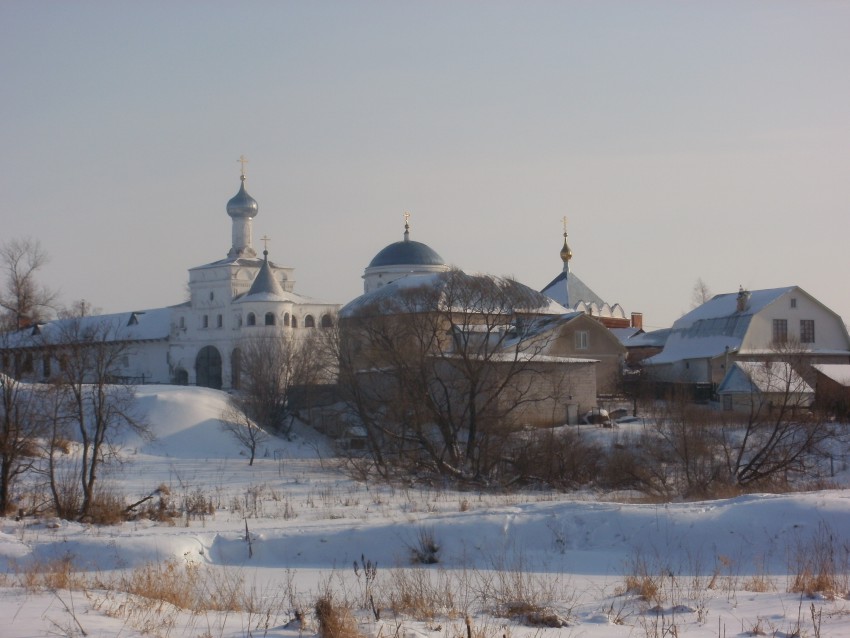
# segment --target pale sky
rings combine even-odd
[[[411,211],[411,234],[463,270],[509,275],[539,290],[561,271],[562,216],[568,216],[573,271],[605,300],[642,313],[649,328],[668,326],[691,306],[691,290],[700,276],[715,293],[799,285],[850,321],[848,241],[850,237],[850,1],[503,2],[293,2],[267,1],[97,2],[0,0],[0,185],[3,197],[1,239],[35,236],[53,259],[42,279],[60,290],[64,302],[84,298],[107,313],[158,307],[183,301],[188,268],[226,257],[232,226],[224,205],[239,190],[239,155],[249,157],[247,190],[259,203],[253,243],[266,233],[272,261],[296,268],[296,292],[343,304],[362,292],[362,270],[381,248],[403,237],[403,211]]]

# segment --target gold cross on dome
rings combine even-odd
[[[563,223],[564,233],[565,237],[567,234],[567,218],[565,215],[562,219]]]
[[[403,215],[404,216],[405,224],[406,225],[408,225],[411,214],[407,211],[405,211]]]
[[[245,170],[245,166],[248,162],[249,161],[244,155],[240,155],[239,159],[237,160],[241,165],[241,176],[244,178],[246,174]]]
[[[264,251],[267,251],[267,245],[270,240],[271,242],[271,238],[266,235],[265,235],[259,239],[264,242]]]

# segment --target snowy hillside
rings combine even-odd
[[[365,636],[467,636],[467,625],[476,638],[507,636],[724,636],[753,635],[850,636],[850,605],[844,599],[850,587],[850,492],[838,490],[786,495],[754,495],[721,501],[675,504],[625,504],[539,492],[505,495],[366,485],[351,480],[340,469],[326,442],[307,427],[298,428],[292,442],[273,438],[250,468],[237,443],[218,425],[227,395],[203,388],[141,387],[137,401],[157,436],[155,441],[126,440],[126,464],[103,480],[133,503],[164,485],[172,504],[195,503],[195,514],[164,522],[141,520],[112,527],[95,527],[55,520],[1,520],[0,557],[3,573],[0,603],[5,620],[0,636],[19,638],[50,635],[125,636],[297,636],[318,631],[312,612],[319,597],[330,595],[338,604],[347,602]],[[207,593],[187,609],[143,598],[144,593],[179,580]],[[787,591],[820,575],[836,590],[809,595]],[[44,568],[61,574],[60,564],[77,580],[74,586],[57,577],[45,584],[33,575]],[[415,553],[433,555],[433,565],[412,564]],[[229,607],[211,593],[230,592]],[[534,626],[532,622],[564,625],[559,627]]]

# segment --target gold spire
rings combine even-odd
[[[567,243],[567,219],[565,215],[562,219],[563,223],[564,230],[563,235],[564,239],[564,243],[562,248],[560,252],[560,257],[564,263],[568,262],[572,257],[572,252]]]

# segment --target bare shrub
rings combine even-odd
[[[810,539],[798,539],[794,546],[790,548],[788,563],[792,578],[787,590],[792,593],[801,593],[810,597],[816,594],[822,594],[830,598],[846,596],[850,587],[850,542],[845,538],[837,537],[829,525],[824,522],[820,522],[817,529]]]
[[[433,529],[425,527],[420,527],[413,542],[407,544],[411,554],[411,559],[414,564],[435,564],[439,563],[439,553],[441,547]]]
[[[163,601],[184,609],[193,609],[200,608],[198,595],[201,580],[200,567],[195,564],[182,564],[175,559],[170,559],[160,563],[148,563],[132,571],[121,579],[119,587],[128,593],[149,599]]]
[[[633,595],[648,603],[659,605],[664,602],[664,578],[668,570],[663,569],[658,565],[651,565],[642,552],[637,550],[630,560],[627,572],[624,577],[624,584],[621,592]]]
[[[590,483],[595,480],[599,473],[603,452],[601,446],[585,439],[577,431],[567,428],[546,428],[524,433],[524,444],[516,449],[512,460],[517,482],[541,484],[561,489],[573,489]]]
[[[637,435],[618,438],[612,445],[607,455],[603,458],[600,470],[599,482],[602,487],[609,489],[635,489],[651,496],[667,500],[675,495],[675,486],[672,473],[672,456],[656,435],[647,432]]]
[[[349,607],[336,602],[329,592],[317,599],[314,609],[318,623],[318,635],[322,638],[361,638],[363,634],[359,632],[356,621]]]
[[[766,560],[762,557],[755,561],[756,573],[744,578],[742,585],[745,591],[763,593],[775,591],[775,586],[773,580],[767,572]]]
[[[417,568],[413,569],[394,569],[389,571],[389,603],[393,613],[407,615],[418,621],[431,621],[439,617],[453,618],[461,613],[457,608],[457,597],[452,577],[444,569],[432,570]]]
[[[563,587],[558,579],[533,572],[526,563],[524,557],[521,553],[510,563],[503,557],[493,560],[493,570],[487,573],[477,572],[479,594],[484,604],[491,600],[494,605],[493,613],[500,617],[522,620],[529,624],[548,626],[566,626],[566,619],[555,611],[555,603],[569,605],[575,597]],[[562,624],[553,625],[549,622],[557,622]]]
[[[81,587],[84,583],[84,579],[75,571],[73,556],[67,554],[59,558],[47,562],[35,561],[29,562],[24,565],[13,565],[19,585],[29,592],[35,592],[41,590],[73,589]]]
[[[98,525],[115,525],[125,521],[127,518],[127,510],[125,501],[123,497],[114,491],[114,489],[101,484],[97,484],[93,492],[89,511],[89,515],[85,518],[86,522],[90,522]]]
[[[380,611],[377,606],[374,599],[374,588],[377,577],[377,562],[365,559],[365,555],[361,553],[361,560],[359,564],[356,560],[353,563],[353,569],[363,592],[363,601],[364,609],[370,609],[372,612],[376,621],[380,619]]]

